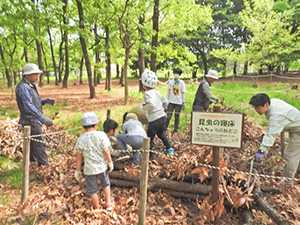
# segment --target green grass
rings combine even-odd
[[[285,83],[269,84],[260,84],[257,88],[253,87],[253,83],[251,82],[246,83],[226,82],[220,82],[216,83],[213,83],[211,87],[211,92],[220,99],[223,96],[225,104],[231,107],[236,110],[240,111],[246,114],[250,117],[254,118],[254,123],[265,126],[267,125],[267,120],[264,115],[258,115],[253,108],[249,103],[251,97],[257,93],[263,92],[269,95],[270,98],[278,98],[286,101],[287,95],[287,86]],[[186,103],[186,108],[180,115],[180,126],[179,131],[181,132],[185,131],[188,126],[189,129],[190,114],[197,89],[199,84],[191,83],[186,83],[186,89],[187,91],[185,95]],[[299,93],[294,90],[289,90],[288,95],[288,103],[299,109],[300,109],[300,100],[292,98]],[[160,91],[166,98],[167,95],[167,85],[159,84],[156,89]],[[174,115],[170,122],[171,127],[174,123]],[[172,128],[168,129],[172,131]]]
[[[11,160],[6,157],[0,157],[0,183],[6,184],[10,184],[13,188],[18,189],[20,189],[22,186],[22,162],[21,160],[16,158]]]

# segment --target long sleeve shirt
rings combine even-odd
[[[133,135],[138,136],[147,137],[146,133],[143,126],[141,122],[137,120],[130,119],[124,123],[122,128],[123,132],[129,136]]]
[[[164,108],[168,106],[168,100],[158,91],[154,89],[150,89],[152,90],[145,91],[144,94],[144,100],[145,104],[141,104],[141,108],[142,110],[147,111],[148,119],[149,122],[155,121],[156,120],[166,115],[165,114]]]
[[[19,124],[23,125],[28,125],[32,123],[32,122],[36,122],[40,124],[40,125],[44,124],[42,122],[45,117],[43,114],[42,107],[45,103],[45,99],[40,98],[39,94],[36,87],[36,84],[29,81],[25,78],[23,76],[23,78],[18,85],[16,89],[16,98],[18,106],[20,113],[20,117]]]
[[[279,99],[273,98],[272,100],[271,98],[271,103],[265,115],[268,120],[268,129],[266,135],[264,135],[260,148],[261,150],[266,151],[274,144],[277,134],[278,134],[283,131],[292,132],[300,132],[300,111],[291,105]]]
[[[202,107],[204,110],[205,111],[208,109],[209,105],[212,102],[209,100],[218,100],[218,98],[211,93],[210,90],[210,85],[211,85],[209,81],[205,78],[204,78],[200,84],[196,93],[193,105],[193,107],[198,106]]]

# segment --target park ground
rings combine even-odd
[[[41,173],[37,168],[31,168],[31,180],[29,201],[23,207],[20,203],[21,194],[19,189],[5,183],[0,183],[1,190],[0,197],[0,222],[6,224],[83,224],[87,223],[96,224],[136,224],[138,219],[138,189],[113,186],[113,194],[116,198],[117,204],[115,211],[111,212],[101,209],[96,212],[91,211],[88,197],[85,195],[83,182],[79,185],[73,178],[74,166],[74,156],[71,149],[53,149],[50,154],[55,157],[50,159],[51,166]],[[104,80],[96,88],[96,99],[89,99],[88,83],[81,85],[73,82],[68,84],[68,89],[64,89],[51,83],[39,89],[40,97],[53,97],[61,107],[59,112],[50,115],[55,121],[67,114],[72,115],[72,112],[78,112],[97,111],[97,115],[102,115],[102,119],[106,118],[107,109],[112,110],[112,117],[121,117],[116,111],[123,111],[140,102],[134,98],[129,98],[129,106],[124,106],[124,89],[120,87],[117,80],[112,80],[112,87],[113,93],[104,90]],[[148,199],[147,224],[209,224],[209,217],[213,217],[211,213],[213,209],[208,206],[209,200],[194,200],[174,197],[162,190],[148,192]],[[300,184],[295,182],[290,190],[282,186],[282,181],[263,181],[268,185],[283,189],[282,193],[275,194],[265,193],[265,200],[271,203],[277,211],[288,218],[294,224],[300,224],[300,204],[299,200]],[[229,175],[224,177],[227,181],[227,188],[232,198],[236,197],[243,202],[243,206],[226,207],[221,217],[221,224],[242,224],[242,210],[253,202],[251,193],[237,197],[234,192],[240,192],[247,177]],[[174,179],[179,181],[190,175],[192,168],[185,164],[155,157],[150,166],[150,178],[159,178],[158,171],[164,171],[164,178]],[[196,160],[201,151],[201,157],[211,158],[210,147],[199,147],[189,144],[189,135],[188,130],[176,136],[168,134],[173,145],[180,156]],[[235,165],[241,169],[247,170],[247,165],[251,158],[251,152],[235,152],[224,150],[223,154],[226,164],[231,166]],[[282,176],[282,163],[276,154],[279,144],[277,143],[268,158],[266,166],[258,167],[260,172]],[[2,89],[0,93],[0,106],[11,111],[17,111],[16,102],[9,89]],[[116,166],[118,171],[126,174],[139,175],[140,168],[134,166],[128,162]],[[253,211],[257,224],[275,224],[269,217],[254,206]],[[249,122],[246,133],[251,137],[256,137],[266,130]],[[64,139],[64,143],[73,143],[77,137],[71,134],[65,136],[57,135],[58,140]],[[129,92],[138,92],[138,81],[129,79]],[[209,177],[209,171],[197,172],[204,177],[204,184],[210,184],[205,178]],[[14,123],[6,120],[5,113],[1,117],[1,124]],[[64,130],[58,125],[47,132]],[[231,82],[233,78],[224,78],[216,82]],[[270,83],[269,78],[260,78],[260,83]],[[252,82],[251,78],[237,78],[243,82],[247,81]],[[250,145],[257,146],[258,141],[253,139]],[[272,83],[281,82],[281,79],[273,78]],[[156,142],[155,146],[159,149],[162,143]],[[68,154],[60,154],[59,151],[64,151]],[[7,111],[3,110],[8,115],[12,115]],[[19,130],[17,135],[23,135]],[[295,178],[300,178],[298,173]]]

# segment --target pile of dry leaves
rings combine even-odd
[[[183,135],[168,134],[178,160],[168,158],[155,155],[151,158],[149,168],[149,181],[158,184],[165,184],[164,188],[154,188],[148,191],[146,224],[208,224],[212,223],[216,215],[220,217],[221,224],[241,224],[243,219],[243,212],[250,208],[257,224],[275,224],[272,220],[255,205],[253,198],[253,191],[255,184],[263,184],[270,187],[282,188],[281,181],[257,177],[248,179],[248,176],[242,173],[233,173],[223,172],[220,176],[220,201],[216,204],[212,204],[211,195],[190,192],[176,191],[182,185],[186,184],[190,187],[206,187],[211,185],[211,170],[203,167],[195,166],[194,162],[212,164],[212,147],[193,145],[189,143],[189,132]],[[115,169],[111,175],[112,183],[112,193],[116,202],[116,208],[112,211],[105,210],[104,198],[100,189],[99,194],[102,208],[98,210],[91,210],[90,198],[86,195],[84,179],[79,183],[74,179],[75,159],[72,148],[77,138],[67,133],[60,133],[53,136],[46,137],[47,142],[57,144],[48,146],[48,151],[54,153],[50,159],[50,168],[30,167],[30,191],[29,196],[25,204],[5,205],[0,205],[0,224],[7,224],[13,222],[21,223],[54,224],[138,224],[139,193],[137,180],[140,174],[140,166],[133,165],[131,161],[123,162],[115,162]],[[235,149],[221,148],[220,167],[243,171],[249,171],[251,162],[261,140],[261,136],[264,131],[261,127],[255,125],[246,117],[245,122],[245,149]],[[290,221],[295,224],[299,224],[300,212],[300,185],[294,182],[292,188],[284,188],[281,193],[264,192],[263,198]],[[18,139],[18,146],[14,140],[22,136],[15,122],[7,120],[5,124],[0,123],[0,127],[5,127],[5,132],[1,134],[1,154],[11,157],[19,151],[22,151],[22,140]],[[254,164],[254,172],[282,176],[282,162],[278,152],[279,145],[277,142],[267,156],[264,164]],[[157,151],[162,151],[163,147],[160,140],[155,140],[154,146]],[[10,192],[12,188],[6,185],[1,185],[3,195]],[[52,127],[50,133],[63,129],[58,127]],[[186,195],[191,197],[187,198],[179,197]],[[188,162],[180,160],[185,158]],[[117,175],[122,178],[116,179]]]

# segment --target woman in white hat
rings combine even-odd
[[[209,106],[213,101],[217,102],[220,100],[210,92],[210,87],[213,82],[218,79],[217,72],[218,71],[213,70],[209,70],[208,74],[204,76],[204,78],[200,84],[196,93],[196,95],[193,104],[192,110],[195,111],[207,111],[207,110]]]

